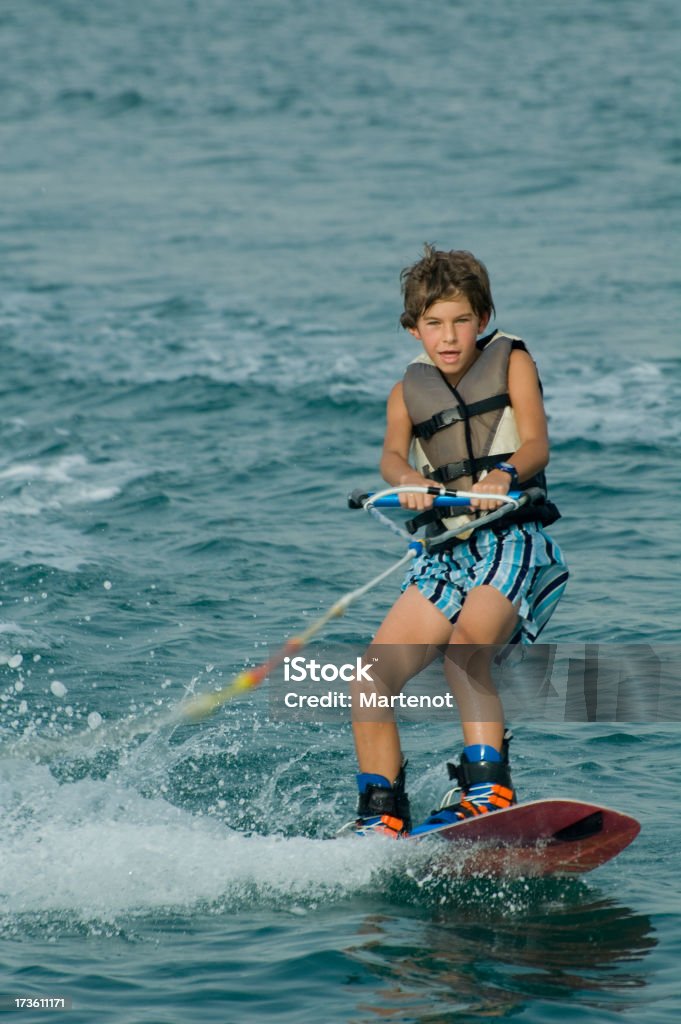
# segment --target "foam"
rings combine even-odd
[[[372,842],[372,857],[366,857],[367,843],[239,834],[214,816],[189,813],[159,797],[148,799],[114,779],[88,780],[65,784],[56,781],[47,767],[14,760],[0,763],[0,804],[5,808],[3,829],[0,838],[0,907],[6,915],[63,911],[83,919],[107,919],[122,913],[149,913],[160,908],[188,909],[197,905],[269,902],[290,905],[342,898],[370,887],[375,872],[394,851],[394,843]]]
[[[81,454],[76,453],[42,461],[16,462],[0,470],[0,482],[15,486],[4,499],[1,508],[4,515],[39,516],[44,510],[56,509],[69,505],[96,503],[109,500],[119,494],[122,486],[137,473],[130,463],[118,462],[92,463]],[[112,477],[118,480],[111,484]]]
[[[66,571],[75,571],[86,561],[96,559],[97,550],[88,537],[70,527],[59,514],[65,510],[97,505],[109,501],[119,495],[125,486],[141,474],[141,468],[126,460],[90,461],[82,454],[76,453],[49,458],[15,462],[0,468],[0,522],[3,526],[0,536],[0,559],[19,565],[37,562]]]
[[[556,373],[547,391],[547,407],[550,417],[551,434],[554,439],[563,443],[575,440],[597,441],[606,445],[631,443],[639,444],[644,437],[652,443],[668,442],[676,446],[678,442],[678,414],[679,396],[674,382],[662,367],[647,363],[622,361],[617,367],[609,366],[607,372],[593,372],[593,367],[581,377],[573,372]]]

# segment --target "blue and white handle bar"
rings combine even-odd
[[[539,488],[531,488],[521,491],[514,491],[504,495],[480,492],[460,491],[448,491],[440,487],[402,485],[371,493],[354,490],[348,498],[349,508],[362,508],[394,533],[407,541],[412,552],[416,555],[429,547],[435,548],[465,532],[486,526],[512,510],[527,504],[541,504],[545,499],[545,492]],[[390,520],[379,508],[400,509],[399,494],[412,492],[434,495],[434,507],[469,507],[472,499],[490,499],[501,503],[499,507],[430,540],[423,539],[417,540]]]
[[[518,507],[520,500],[527,492],[513,491],[505,495],[478,492],[462,491],[449,492],[435,487],[402,485],[382,491],[365,493],[354,490],[347,500],[351,508],[360,508],[369,505],[380,508],[401,508],[399,497],[401,493],[417,493],[434,495],[433,507],[469,507],[472,499],[489,499],[500,501],[513,507]]]

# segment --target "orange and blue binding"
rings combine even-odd
[[[423,823],[412,830],[410,835],[415,837],[426,834],[446,825],[454,824],[465,819],[487,814],[510,807],[516,803],[516,795],[511,778],[508,754],[508,748],[512,733],[506,731],[501,752],[489,745],[472,745],[465,747],[459,763],[447,765],[450,778],[459,784],[445,795],[442,806],[431,814]],[[455,794],[461,794],[458,800]]]

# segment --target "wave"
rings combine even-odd
[[[65,785],[55,780],[48,767],[7,759],[0,764],[0,805],[4,806],[3,833],[0,842],[0,907],[4,915],[72,913],[84,920],[105,920],[122,913],[147,914],[162,909],[188,910],[202,904],[257,906],[262,900],[290,907],[301,901],[308,906],[319,900],[330,901],[370,890],[377,873],[391,861],[394,851],[376,843],[369,859],[360,843],[278,835],[243,835],[215,816],[191,813],[158,796],[146,797],[113,778],[102,780],[85,779]]]
[[[99,392],[108,402],[123,403],[127,409],[143,409],[156,396],[160,405],[198,413],[223,408],[227,415],[252,403],[267,410],[267,421],[277,419],[277,410],[288,418],[335,408],[363,410],[380,420],[391,384],[400,378],[413,348],[379,335],[368,359],[365,339],[334,326],[302,326],[284,318],[266,320],[252,313],[221,307],[214,298],[170,294],[160,299],[109,312],[92,322],[93,313],[83,308],[66,336],[55,338],[50,318],[53,295],[42,296],[44,308],[17,295],[6,300],[8,324],[8,372],[27,373],[24,338],[28,330],[33,339],[31,358],[38,384],[43,385],[46,365],[55,386],[93,401]],[[545,386],[553,440],[560,444],[578,440],[608,444],[626,443],[649,437],[655,443],[678,444],[681,379],[678,359],[643,360],[623,353],[610,353],[605,345],[596,355],[568,349],[538,355]],[[588,344],[581,338],[574,346]]]
[[[135,473],[131,463],[104,461],[100,463],[93,462],[81,454],[75,453],[27,461],[17,461],[0,468],[0,484],[3,494],[0,504],[0,515],[27,516],[37,516],[46,509],[59,509],[64,506],[97,503],[109,500],[119,494],[122,486]]]
[[[621,359],[616,367],[599,363],[580,372],[552,373],[546,392],[546,402],[549,413],[552,438],[559,443],[583,442],[602,446],[642,444],[678,447],[681,434],[678,410],[681,402],[681,375],[678,363],[672,360],[658,363]]]

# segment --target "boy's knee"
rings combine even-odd
[[[448,644],[448,650],[453,647],[473,647],[479,645],[479,641],[475,634],[474,629],[470,628],[465,624],[457,623],[450,636]]]
[[[370,682],[360,678],[354,678],[350,684],[352,719],[353,723],[386,723],[395,721],[390,692],[380,681]]]

